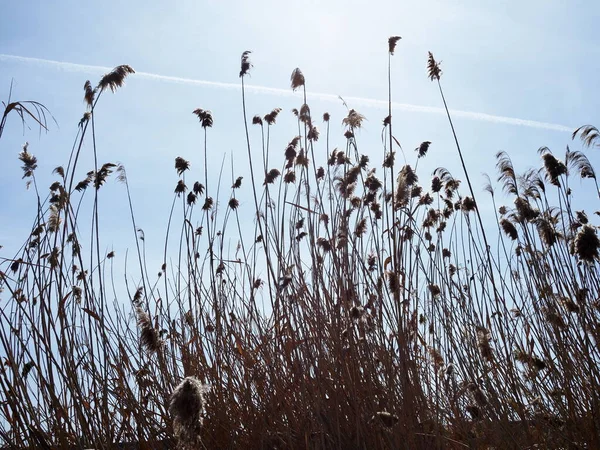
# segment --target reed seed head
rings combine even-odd
[[[299,68],[297,68],[293,70],[293,71],[290,78],[291,82],[291,87],[294,91],[300,87],[305,85],[305,78],[302,72]]]
[[[271,112],[265,115],[264,117],[265,123],[266,121],[268,125],[272,125],[276,123],[276,119],[278,115],[281,111],[281,108],[274,108]]]
[[[343,119],[342,123],[352,129],[357,128],[361,128],[363,120],[365,120],[365,116],[364,116],[353,109],[350,109],[347,116]]]
[[[315,142],[318,141],[318,140],[320,133],[317,127],[315,126],[311,126],[307,135],[308,140]]]
[[[252,66],[252,65],[249,58],[251,51],[245,51],[242,53],[241,60],[241,68],[239,76],[242,77],[248,74],[249,71]]]
[[[263,185],[272,184],[280,174],[279,170],[274,168],[267,172]]]
[[[476,204],[473,198],[468,196],[463,198],[461,206],[463,212],[470,212],[475,210],[476,208]]]
[[[177,184],[174,192],[179,196],[187,191],[187,187],[182,179],[180,179]]]
[[[140,343],[148,352],[152,353],[158,351],[162,345],[162,341],[160,339],[158,331],[154,326],[150,317],[139,305],[136,310],[136,311],[140,333]]]
[[[194,377],[186,377],[174,390],[169,400],[168,410],[173,420],[175,434],[180,444],[186,448],[195,448],[200,442],[200,433],[203,420],[205,401],[205,393],[209,389]]]
[[[485,328],[480,326],[476,326],[477,343],[481,356],[485,359],[489,361],[493,360],[493,352],[492,348],[490,344],[491,338],[491,333]]]
[[[192,191],[190,191],[187,196],[187,204],[190,206],[194,205],[196,203],[197,199],[197,195]]]
[[[290,170],[286,172],[283,179],[285,184],[294,183],[295,183],[296,179],[296,175],[295,171],[291,170]]]
[[[394,51],[398,41],[402,39],[401,38],[400,36],[391,36],[388,40],[388,48],[390,55],[394,55]]]
[[[552,154],[548,152],[543,154],[542,159],[543,157],[544,164],[546,171],[546,175],[548,179],[552,184],[556,186],[560,186],[560,176],[567,174],[567,168],[564,163],[555,158]]]
[[[500,224],[502,228],[506,235],[510,237],[513,241],[518,239],[518,233],[516,228],[508,219],[504,218],[500,219]]]
[[[205,200],[204,204],[202,208],[205,211],[207,211],[211,209],[213,205],[214,202],[212,197],[206,197]]]
[[[587,224],[582,226],[580,230],[577,234],[574,241],[574,250],[579,259],[586,262],[591,263],[599,259],[600,240],[597,235],[596,229],[590,225]]]
[[[98,88],[101,92],[108,88],[114,93],[118,88],[123,86],[125,78],[130,74],[136,73],[131,66],[127,65],[120,65],[115,68],[110,72],[103,76],[99,83]]]
[[[431,52],[428,52],[428,62],[427,66],[428,70],[428,75],[431,81],[438,80],[439,82],[442,72],[440,68],[440,63],[442,62],[436,62]]]
[[[185,171],[189,170],[190,165],[189,161],[188,161],[181,157],[176,157],[175,162],[175,168],[177,172],[177,173],[180,177]]]
[[[37,167],[37,158],[28,152],[28,141],[23,146],[18,158],[23,163],[22,167],[23,173],[23,178],[31,177]]]
[[[426,156],[427,153],[430,145],[431,145],[431,142],[429,141],[425,141],[421,143],[420,146],[415,149],[416,150],[418,154],[418,158],[422,158],[422,157]]]
[[[92,88],[91,81],[87,80],[84,85],[84,92],[85,90],[84,100],[88,106],[88,107],[92,107],[94,102],[96,91],[96,89]]]
[[[206,129],[206,128],[214,126],[213,125],[213,119],[212,112],[208,110],[204,110],[200,108],[198,108],[193,111],[193,114],[197,116],[201,124],[202,128]]]
[[[236,210],[237,209],[239,205],[239,201],[235,198],[231,198],[229,201],[229,206],[232,210]]]
[[[193,186],[193,192],[197,195],[202,195],[204,192],[204,187],[200,182],[196,181]]]

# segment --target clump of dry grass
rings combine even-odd
[[[325,112],[322,131],[315,128],[307,91],[294,115],[298,127],[280,147],[280,160],[274,160],[268,129],[277,125],[280,107],[248,120],[243,82],[251,67],[249,52],[243,52],[240,72],[250,174],[210,183],[207,136],[214,124],[210,110],[196,109],[204,144],[204,182],[196,181],[193,163],[179,156],[174,163],[175,184],[161,268],[147,267],[144,232],[137,225],[124,167],[99,163],[81,176],[77,161],[94,115],[84,121],[68,166],[56,168],[47,203],[40,201],[32,232],[18,255],[0,264],[0,284],[6,304],[0,315],[9,326],[0,328],[0,439],[19,448],[106,448],[114,443],[135,441],[154,449],[161,443],[186,448],[458,448],[593,447],[600,443],[598,346],[600,325],[598,260],[600,245],[592,211],[574,210],[573,176],[596,183],[594,167],[583,153],[567,151],[563,162],[543,149],[542,170],[517,174],[507,154],[497,154],[499,180],[511,206],[498,205],[490,182],[491,202],[499,213],[497,230],[484,227],[470,180],[466,196],[459,180],[442,167],[428,181],[418,162],[436,150],[425,139],[402,166],[397,165],[391,113],[384,120],[381,159],[361,154],[356,135],[367,119],[354,108],[338,120]],[[107,181],[116,175],[126,193],[136,240],[136,267],[127,271],[127,305],[109,303],[106,289],[112,282],[108,269],[123,252],[101,252],[97,207],[91,208],[93,230],[77,225],[91,222],[80,207],[91,185],[94,206]],[[119,66],[94,88],[87,82],[83,92],[91,114],[103,90],[120,88],[130,66]],[[37,160],[26,146],[20,156],[25,178],[35,183]],[[427,75],[439,84],[442,72],[430,53]],[[292,89],[305,88],[306,78],[298,68],[291,76]],[[254,205],[240,203],[240,188],[253,190]],[[594,129],[579,130],[586,144],[594,143]],[[397,35],[388,40],[388,56],[394,53]],[[336,120],[344,126],[336,136],[329,128]],[[498,244],[491,247],[485,237],[496,232]],[[253,152],[255,144],[262,150],[262,161]]]

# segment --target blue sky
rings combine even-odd
[[[289,75],[298,66],[306,76],[309,103],[316,117],[327,111],[332,114],[332,146],[343,146],[343,104],[314,93],[378,100],[387,99],[387,37],[401,35],[393,61],[393,93],[395,102],[436,109],[442,106],[437,88],[426,76],[427,50],[442,60],[443,86],[451,109],[573,127],[598,122],[599,100],[597,81],[600,65],[597,26],[600,16],[600,4],[590,1],[460,1],[381,2],[325,1],[286,2],[257,0],[250,2],[186,1],[171,2],[137,1],[99,3],[65,0],[58,2],[20,0],[3,2],[0,26],[0,98],[5,101],[13,78],[13,100],[37,100],[48,107],[58,123],[40,136],[36,129],[23,130],[16,116],[11,118],[0,144],[0,241],[0,257],[10,257],[27,234],[35,213],[35,197],[25,189],[17,156],[25,140],[39,160],[38,180],[43,188],[55,180],[50,171],[58,165],[65,164],[84,108],[82,86],[87,79],[97,84],[103,70],[14,58],[18,56],[90,66],[112,67],[124,63],[143,73],[222,83],[238,83],[240,53],[253,50],[250,84],[289,91]],[[248,174],[239,89],[132,75],[117,93],[102,96],[96,114],[100,162],[121,162],[127,167],[138,223],[145,231],[148,244],[159,255],[176,179],[172,161],[178,155],[192,161],[191,179],[203,179],[200,127],[191,112],[197,107],[213,110],[215,126],[209,132],[211,177],[217,174],[225,157],[224,187],[229,187],[233,159],[235,176]],[[548,145],[559,157],[568,144],[579,150],[567,131],[503,123],[474,114],[472,118],[456,116],[455,124],[475,186],[481,192],[483,171],[494,175],[495,153],[505,149],[521,171],[538,164],[537,148]],[[425,112],[399,108],[394,114],[394,132],[413,163],[412,149],[425,140],[433,141],[421,177],[441,165],[449,168],[457,178],[462,178],[447,120],[436,111]],[[120,254],[135,247],[122,186],[111,180],[101,194],[101,208],[105,232],[102,244]],[[248,114],[265,114],[275,107],[284,108],[272,139],[272,151],[283,150],[296,131],[290,110],[301,105],[300,97],[287,94],[258,92],[248,95]],[[369,119],[358,137],[360,148],[379,164],[381,121],[388,113],[375,103],[347,101]],[[90,146],[81,167],[82,176],[91,169]],[[258,151],[259,129],[251,129],[253,144]],[[241,202],[248,212],[253,208],[249,196]],[[598,159],[588,151],[592,163]]]

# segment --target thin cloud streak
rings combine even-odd
[[[500,116],[483,113],[458,110],[449,110],[454,117],[472,120],[550,130],[571,133],[575,128],[563,125],[510,117]],[[0,62],[7,62],[20,63],[55,69],[61,71],[91,74],[101,74],[111,71],[111,67],[88,65],[12,55],[0,54]],[[161,75],[147,72],[137,72],[131,76],[156,81],[229,90],[241,90],[240,84],[228,83]],[[246,85],[246,90],[252,93],[291,97],[300,97],[299,93],[284,89],[253,85]],[[445,110],[441,108],[393,102],[392,107],[397,110],[430,114],[445,114]],[[384,109],[388,109],[388,101],[357,97],[343,97],[346,102],[356,106],[363,106]],[[340,96],[332,94],[309,92],[311,97],[322,101],[340,103]]]

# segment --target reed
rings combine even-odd
[[[600,448],[599,350],[600,326],[599,240],[592,210],[573,210],[577,178],[597,183],[594,167],[582,151],[567,150],[563,160],[544,147],[540,151],[540,169],[518,173],[507,153],[497,154],[498,182],[509,203],[499,206],[491,181],[485,192],[475,192],[452,120],[448,114],[468,190],[444,167],[424,175],[418,164],[437,150],[427,137],[401,167],[394,158],[398,140],[392,133],[392,57],[401,38],[394,36],[388,40],[389,115],[383,120],[381,162],[364,155],[356,135],[366,118],[351,107],[344,118],[324,114],[320,132],[301,69],[292,71],[291,88],[303,90],[302,104],[294,111],[297,122],[286,143],[271,143],[270,131],[282,109],[248,117],[244,80],[252,68],[249,51],[241,56],[242,105],[250,178],[232,175],[231,182],[209,180],[210,128],[219,124],[210,111],[199,108],[193,112],[200,123],[204,181],[192,179],[191,162],[178,156],[173,165],[177,176],[163,249],[163,265],[156,276],[146,262],[145,236],[137,224],[125,168],[102,160],[94,145],[101,94],[120,89],[133,68],[121,65],[83,90],[88,110],[80,122],[69,163],[54,169],[55,180],[46,193],[37,183],[37,158],[27,145],[19,155],[25,180],[34,185],[38,205],[29,235],[16,257],[0,261],[0,441],[5,448],[116,448],[118,443],[135,442],[142,448],[293,448],[328,449],[533,448]],[[115,176],[127,194],[140,276],[126,275],[127,293],[116,290],[111,265],[120,252],[100,252],[102,187]],[[11,110],[46,128],[46,108],[20,103],[4,112],[0,134]],[[476,200],[488,194],[495,207],[497,226],[485,228]],[[428,77],[438,85],[444,106],[440,64],[429,54]],[[576,130],[585,147],[597,145],[598,130],[589,126]],[[94,152],[94,166],[87,172],[77,164],[85,146]],[[253,191],[252,205],[241,204],[236,194],[243,184]],[[329,123],[338,120],[344,127],[339,135],[330,132]],[[112,288],[118,301],[110,302],[106,291]],[[251,227],[240,225],[243,218],[253,220]]]

